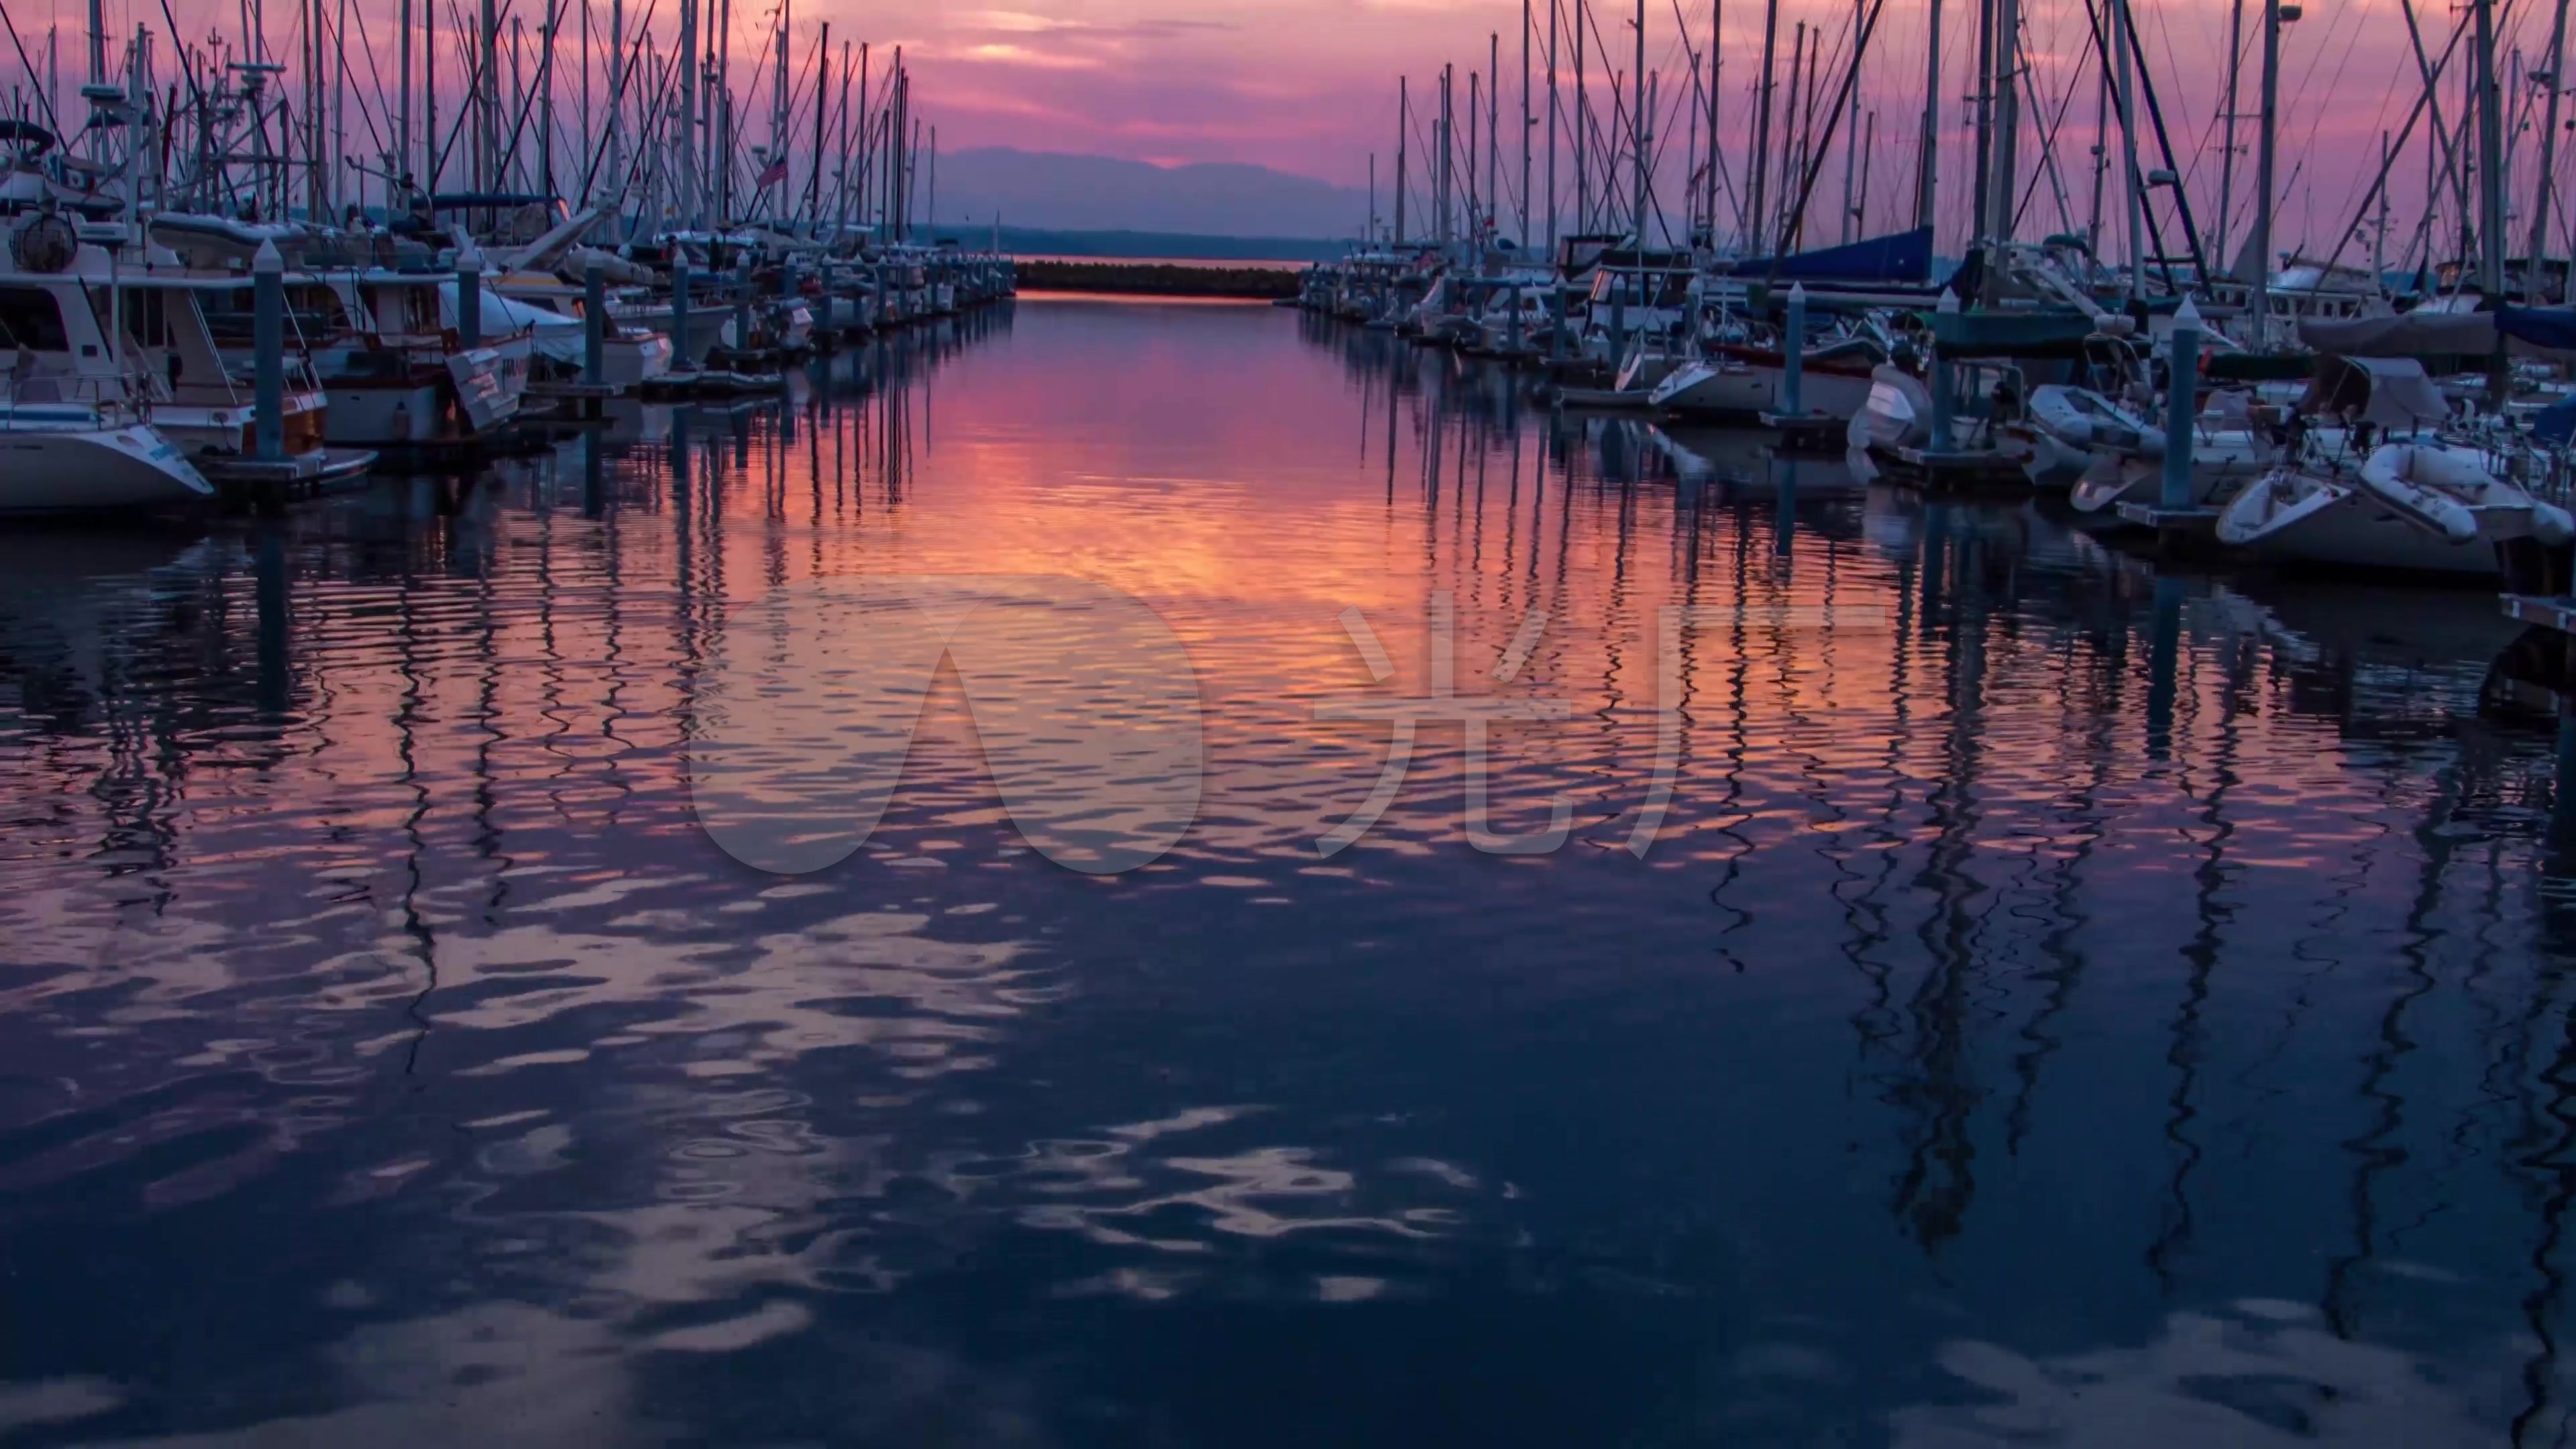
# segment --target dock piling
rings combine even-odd
[[[2196,380],[2201,318],[2188,296],[2174,318],[2170,335],[2166,439],[2161,480],[2160,506],[2167,510],[2183,510],[2192,507],[2193,443],[2197,415]]]
[[[282,461],[285,455],[282,423],[284,382],[284,305],[282,256],[272,240],[263,240],[253,260],[254,288],[255,409],[254,446],[258,461],[270,463]]]
[[[595,387],[604,384],[605,358],[605,275],[601,262],[595,257],[586,263],[584,270],[584,383]]]
[[[1803,417],[1803,349],[1807,326],[1808,300],[1802,284],[1793,283],[1787,299],[1786,329],[1782,341],[1784,366],[1781,402],[1782,411],[1792,419]]]
[[[481,286],[483,262],[479,249],[469,244],[460,251],[456,260],[457,292],[457,329],[461,350],[471,352],[481,346]]]
[[[694,367],[694,357],[690,349],[689,335],[690,315],[690,266],[685,259],[675,260],[672,269],[672,304],[671,337],[673,349],[673,364],[675,369],[688,369]]]

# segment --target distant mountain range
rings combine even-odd
[[[1003,226],[1071,232],[1175,233],[1204,237],[1333,239],[1358,236],[1367,210],[1366,192],[1255,165],[1200,164],[1166,167],[1105,157],[1029,152],[1008,148],[979,148],[937,156],[935,220],[941,230],[961,233],[999,218]]]

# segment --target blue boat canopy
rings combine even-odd
[[[2506,305],[2497,308],[2492,315],[2497,329],[2508,336],[2551,351],[2576,351],[2576,308],[2558,307],[2527,307]]]
[[[1782,285],[1794,282],[1831,283],[1928,284],[1931,276],[1933,229],[1923,227],[1838,246],[1779,256],[1738,261],[1730,268],[1729,275],[1744,278],[1765,278]]]

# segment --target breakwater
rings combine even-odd
[[[1015,264],[1019,285],[1026,290],[1053,290],[1113,294],[1264,300],[1297,296],[1300,273],[1280,266],[1215,267],[1151,262],[1024,259]]]

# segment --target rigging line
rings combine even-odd
[[[2329,271],[2339,262],[2344,250],[2358,233],[2369,210],[2387,184],[2397,156],[2403,149],[2417,122],[2434,103],[2434,85],[2429,83],[2422,88],[2404,126],[2391,146],[2374,182],[2328,260]],[[2432,75],[2437,78],[2456,52],[2473,19],[2473,13],[2464,10],[2442,55],[2440,63],[2432,68]],[[2426,240],[2427,231],[2435,218],[2435,208],[2428,206],[2408,244],[2409,253]]]
[[[609,135],[618,128],[625,102],[625,80],[629,78],[633,67],[625,54],[613,54],[610,58],[611,79],[610,94],[611,121],[594,140],[584,163],[583,194],[589,194],[598,182],[597,169],[605,154]],[[643,22],[632,50],[638,63],[659,0],[648,0]],[[618,178],[617,195],[622,202],[634,168],[630,164],[628,177]],[[639,148],[639,153],[650,146]]]
[[[2056,166],[2056,144],[2077,86],[2084,79],[2085,67],[2078,65],[2069,73],[2066,90],[2059,103],[2055,117],[2046,122],[2039,137],[2042,166],[2034,170],[2020,201],[2016,203],[2013,220],[2016,233],[2036,191],[2043,172],[2051,178],[2061,217],[2061,230],[2073,231],[2073,221],[2068,212],[2065,186]],[[2024,45],[2022,58],[2025,87],[2037,113],[2042,98],[2037,89],[2036,67],[2029,63],[2028,47]]]
[[[1871,0],[1867,21],[1860,34],[1853,65],[1845,71],[1820,145],[1805,172],[1786,235],[1774,254],[1771,280],[1776,281],[1779,259],[1793,252],[1802,234],[1807,204],[1848,104],[1849,95],[1857,81],[1860,59],[1883,11],[1885,0]]]
[[[0,26],[6,26],[11,41],[31,78],[38,73],[29,57],[13,21],[8,16],[4,4],[0,4]],[[49,125],[56,135],[58,144],[69,140],[62,135],[62,126],[53,109],[51,97],[38,87],[38,97],[44,104]]]

